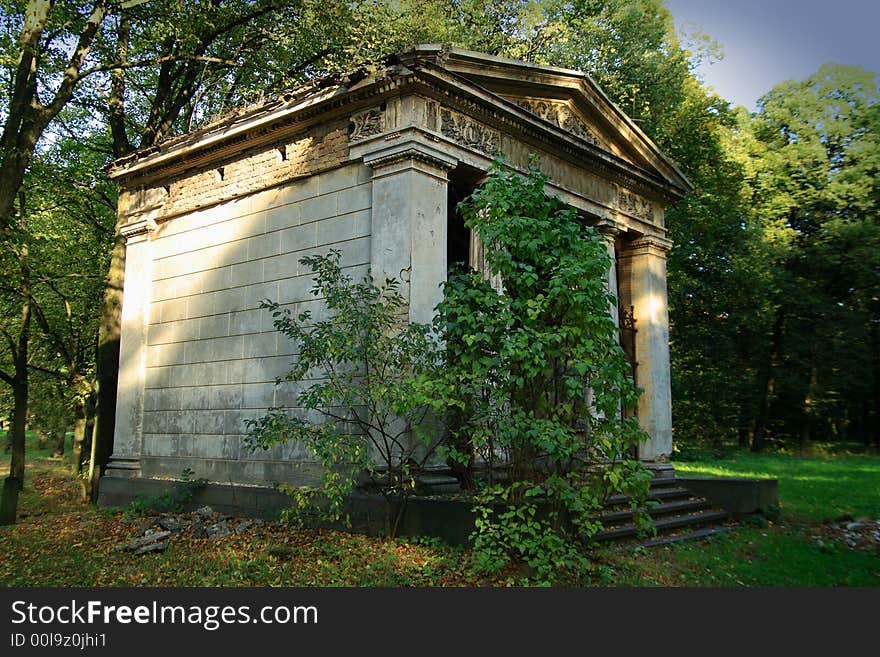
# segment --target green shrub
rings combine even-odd
[[[576,546],[602,528],[594,518],[608,494],[630,493],[635,508],[642,508],[651,477],[641,464],[628,456],[632,446],[645,438],[634,417],[622,417],[621,409],[635,406],[638,396],[610,309],[617,302],[606,290],[610,260],[603,239],[578,218],[575,211],[544,191],[547,179],[534,164],[526,177],[508,172],[497,162],[484,186],[460,205],[467,226],[478,235],[485,249],[486,271],[460,271],[450,274],[436,320],[436,330],[443,335],[446,352],[443,367],[423,383],[437,410],[447,413],[450,439],[446,449],[449,457],[470,468],[480,458],[487,467],[488,479],[477,497],[476,562],[484,571],[495,572],[513,560],[529,563],[541,581],[551,581],[556,570],[577,566]],[[637,520],[646,528],[650,526],[644,514],[637,513]]]
[[[321,485],[309,487],[283,486],[294,502],[294,513],[313,513],[328,521],[347,519],[343,501],[366,478],[367,486],[383,494],[386,502],[386,533],[394,536],[405,498],[415,489],[415,475],[437,446],[437,432],[427,431],[427,409],[415,385],[417,378],[433,367],[440,348],[431,334],[431,327],[408,322],[406,302],[399,292],[400,282],[390,277],[380,289],[369,275],[358,283],[341,271],[339,250],[331,250],[329,254],[302,258],[301,263],[310,267],[314,275],[313,296],[325,300],[327,317],[316,321],[308,310],[295,315],[271,301],[262,304],[273,313],[275,327],[295,344],[299,354],[283,382],[316,381],[301,389],[296,400],[300,409],[272,408],[266,416],[250,422],[249,446],[254,450],[293,440],[302,443],[322,466]]]

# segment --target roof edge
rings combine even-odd
[[[581,94],[605,111],[625,129],[622,136],[629,140],[636,139],[654,162],[651,166],[682,196],[694,190],[694,186],[679,168],[634,121],[613,102],[587,73],[575,70],[550,66],[438,44],[418,44],[409,49],[386,57],[379,71],[368,72],[364,67],[353,68],[348,74],[326,76],[309,82],[282,93],[262,103],[248,105],[218,117],[195,131],[176,136],[149,148],[140,150],[109,163],[105,168],[110,178],[115,180],[160,166],[190,148],[200,150],[216,147],[260,126],[273,124],[326,103],[349,93],[372,95],[383,81],[394,83],[419,69],[439,68],[481,89],[479,81],[471,79],[463,69],[476,67],[511,72],[512,80],[521,82],[539,78],[565,80],[563,86]]]

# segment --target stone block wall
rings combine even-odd
[[[255,483],[290,480],[294,476],[289,460],[304,460],[309,456],[299,446],[290,444],[252,453],[244,447],[245,421],[263,415],[268,407],[295,404],[296,384],[275,385],[276,377],[286,374],[294,355],[293,345],[273,327],[271,313],[259,306],[264,298],[279,302],[296,313],[308,308],[318,314],[322,304],[311,295],[312,280],[309,270],[298,262],[303,256],[339,249],[347,272],[358,278],[369,270],[372,184],[370,168],[356,163],[176,217],[160,224],[152,238],[152,292],[148,324],[141,470],[145,476],[177,476],[188,466],[199,476],[220,482]]]

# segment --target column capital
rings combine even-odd
[[[598,233],[604,237],[614,239],[623,232],[619,226],[614,222],[608,219],[601,219],[593,225],[593,226]]]
[[[120,227],[120,232],[127,242],[131,243],[148,239],[150,234],[157,229],[157,224],[151,217],[146,216],[127,223]]]
[[[657,235],[643,235],[630,242],[625,242],[621,253],[621,257],[636,257],[640,255],[652,255],[666,259],[669,250],[673,247],[673,242],[667,238]]]
[[[410,136],[409,138],[389,144],[385,143],[379,148],[363,154],[363,163],[375,170],[413,161],[428,165],[445,173],[457,166],[458,160],[420,139]]]

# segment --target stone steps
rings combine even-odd
[[[700,511],[710,508],[710,504],[705,500],[700,498],[691,498],[663,503],[649,507],[649,513],[654,518],[661,516],[674,515],[678,515]],[[624,510],[604,512],[598,515],[598,519],[606,526],[611,524],[615,524],[632,519],[633,513],[631,509],[622,509]]]
[[[703,538],[728,529],[721,524],[730,518],[728,512],[713,508],[707,500],[692,493],[673,477],[658,477],[653,480],[647,496],[649,513],[657,532],[657,537],[639,539],[637,527],[633,520],[633,511],[629,506],[630,498],[626,495],[613,495],[606,498],[603,511],[596,516],[605,528],[592,538],[594,542],[650,546]],[[432,471],[421,473],[416,479],[421,494],[438,495],[459,491],[457,480],[442,467]]]
[[[416,476],[416,484],[420,493],[428,495],[436,495],[460,492],[460,487],[456,478],[442,472],[423,473]]]
[[[660,536],[656,538],[640,542],[634,546],[630,545],[621,546],[619,549],[630,549],[634,547],[656,547],[691,540],[698,540],[708,538],[720,534],[732,531],[734,527],[726,525],[722,526],[716,526],[678,533]]]
[[[681,486],[675,485],[658,486],[654,485],[649,491],[647,500],[654,500],[658,502],[681,499],[686,499],[692,497],[692,493]],[[614,495],[607,498],[604,504],[606,508],[628,504],[629,500],[629,496],[625,495]]]
[[[648,493],[648,511],[657,532],[657,537],[645,539],[635,544],[645,546],[659,545],[686,540],[704,538],[723,530],[722,523],[731,517],[726,511],[716,509],[704,498],[695,495],[673,477],[654,478]],[[603,511],[596,518],[602,522],[604,529],[596,534],[592,540],[601,543],[631,543],[639,540],[638,529],[633,520],[633,511],[629,506],[630,498],[625,495],[614,495],[606,499]]]
[[[653,523],[659,534],[684,527],[697,527],[709,524],[718,523],[729,518],[728,512],[711,509],[656,519]],[[593,540],[599,542],[604,542],[629,539],[638,537],[638,527],[634,524],[623,524],[609,527],[594,535]]]

